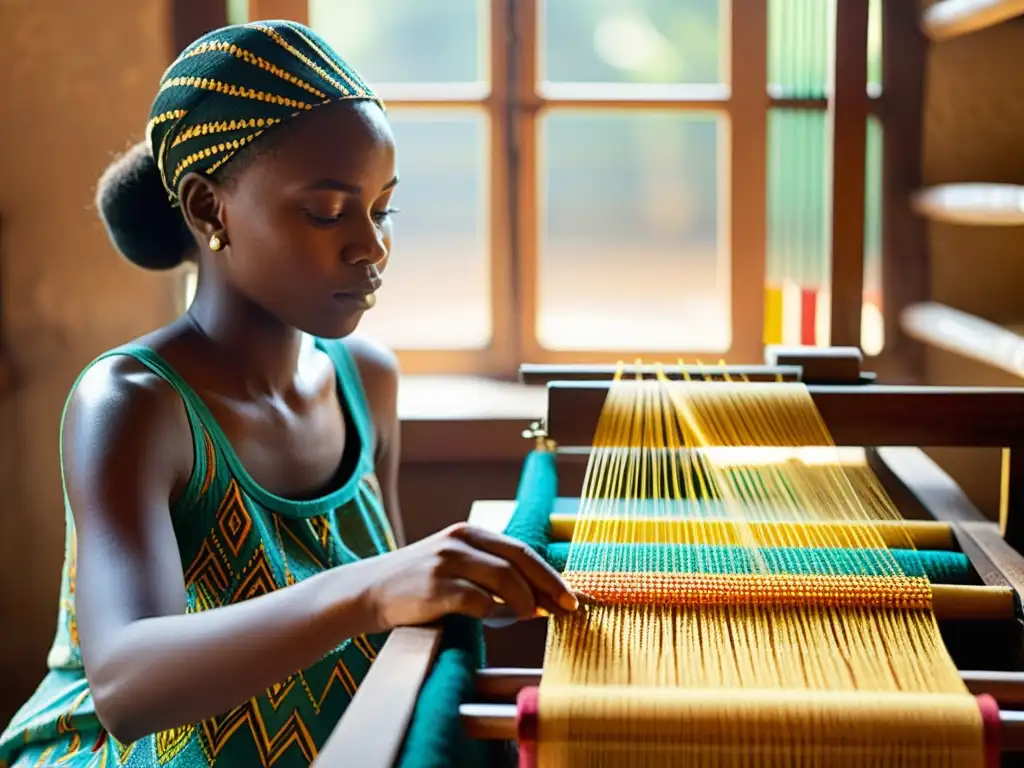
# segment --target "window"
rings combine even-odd
[[[833,148],[826,113],[830,73],[834,52],[828,42],[835,38],[836,6],[819,0],[771,0],[769,7],[769,91],[777,104],[769,116],[769,166],[765,341],[772,343],[828,345],[830,338],[831,299],[829,288],[832,255],[829,230],[832,196],[829,180]],[[876,355],[884,348],[881,290],[881,123],[872,115],[867,117],[864,158],[865,166],[864,266],[860,344],[866,355]],[[870,0],[868,14],[867,90],[874,99],[881,93],[881,0]]]
[[[871,106],[881,87],[881,0],[870,0],[867,49],[865,141],[832,147],[829,75],[843,66],[836,56],[837,0],[333,0],[228,0],[229,20],[289,15],[311,25],[340,51],[384,97],[398,142],[400,172],[394,252],[378,305],[365,319],[362,330],[397,349],[407,372],[513,374],[520,362],[594,362],[636,357],[743,362],[759,361],[763,342],[829,344],[837,312],[860,316],[859,340],[868,355],[882,350],[880,247],[882,125]],[[863,295],[855,302],[831,297],[833,177],[837,153],[858,153],[863,167]],[[867,14],[868,0],[849,1]]]

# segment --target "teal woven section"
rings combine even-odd
[[[534,452],[528,456],[524,464],[516,497],[516,509],[504,533],[525,543],[543,557],[550,540],[550,518],[557,495],[557,475],[554,452]]]
[[[893,562],[907,576],[926,577],[935,584],[967,584],[972,580],[968,556],[958,552],[938,551],[850,549],[842,550],[823,548],[772,548],[759,550],[769,574],[810,575],[828,573],[847,575],[881,576],[891,573]],[[740,547],[701,545],[671,545],[575,544],[573,549],[574,569],[589,570],[689,573],[740,574],[757,572],[751,551]],[[570,543],[554,542],[545,547],[545,558],[557,570],[564,571],[569,554]]]

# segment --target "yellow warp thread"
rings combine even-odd
[[[905,576],[886,547],[914,548],[891,501],[864,461],[854,461],[834,446],[806,388],[799,384],[621,379],[616,377],[599,420],[564,575],[575,588],[599,592],[608,603],[572,616],[551,618],[539,703],[537,759],[539,766],[818,765],[983,766],[982,719],[941,639],[926,580]],[[697,567],[692,573],[651,573],[638,558],[645,549],[620,546],[639,542],[683,546],[697,543],[746,547],[753,565],[752,574],[722,574]],[[769,547],[813,547],[836,551],[836,563],[825,561],[818,576],[773,575],[760,553]],[[871,575],[845,575],[839,565],[841,551],[852,548],[872,551]]]

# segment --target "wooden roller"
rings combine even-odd
[[[749,534],[759,541],[843,541],[846,546],[857,546],[857,541],[849,532],[863,530],[860,539],[864,540],[868,532],[881,539],[871,542],[872,547],[881,544],[889,548],[912,547],[917,549],[946,550],[952,549],[954,540],[950,525],[946,522],[907,520],[879,521],[836,521],[816,522],[744,521],[738,525],[734,520],[716,518],[699,520],[664,517],[600,516],[601,523],[628,524],[632,543],[683,542],[699,545],[706,544],[737,545],[740,541],[738,531]],[[551,536],[554,540],[573,541],[578,515],[555,513],[550,516]]]
[[[475,695],[480,703],[513,703],[521,689],[540,686],[543,670],[531,668],[495,668],[480,669],[475,676]],[[969,692],[975,695],[991,695],[1005,708],[1024,707],[1024,672],[961,670],[960,675]]]
[[[517,708],[515,704],[501,704],[471,703],[460,706],[460,718],[466,735],[469,739],[514,741],[518,738]],[[1002,752],[1024,752],[1024,712],[1013,710],[1000,710],[1000,748]]]

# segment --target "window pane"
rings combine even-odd
[[[881,225],[882,215],[882,149],[883,129],[879,121],[873,117],[868,119],[866,153],[866,197],[864,275],[863,301],[861,327],[861,346],[865,355],[878,355],[885,345],[883,318]]]
[[[491,336],[489,220],[489,128],[485,114],[464,111],[432,111],[394,108],[389,113],[398,149],[400,182],[392,202],[401,211],[395,216],[392,253],[377,306],[365,315],[361,330],[398,349],[480,348],[486,346]]]
[[[724,24],[719,0],[545,0],[540,15],[541,54],[540,79],[551,82],[622,83],[718,83],[722,75]]]
[[[831,297],[829,164],[831,160],[826,115],[821,111],[775,109],[769,115],[769,137],[768,238],[765,331],[765,343],[828,345],[830,335]],[[867,119],[864,281],[861,320],[861,346],[866,355],[877,355],[883,347],[881,264],[881,217],[882,129],[876,118]]]
[[[765,308],[765,342],[769,344],[823,344],[828,337],[830,312],[829,288],[830,274],[828,159],[826,116],[822,111],[774,109],[769,114],[768,230]]]
[[[882,0],[870,0],[869,7],[868,52],[868,86],[869,92],[880,93],[882,84],[882,37],[883,33],[882,12]]]
[[[720,200],[720,129],[718,116],[688,112],[576,112],[550,115],[541,122],[539,225],[538,304],[537,332],[540,343],[551,350],[637,350],[684,352],[724,352],[731,344],[728,262],[719,235],[724,217]]]
[[[824,96],[828,87],[830,62],[834,51],[835,0],[769,0],[769,50],[768,73],[770,87],[776,96],[792,98],[811,98]],[[867,80],[869,93],[880,94],[882,78],[882,27],[881,0],[870,0],[868,21]]]
[[[373,86],[388,83],[476,83],[486,78],[484,39],[483,31],[487,20],[483,0],[315,0],[309,0],[310,25],[321,35]]]
[[[227,0],[227,20],[229,24],[243,24],[249,22],[249,4],[248,0]]]
[[[829,67],[833,46],[830,38],[834,16],[833,8],[835,0],[769,0],[769,45],[768,78],[772,91],[780,97],[797,98],[823,97],[829,77]]]

